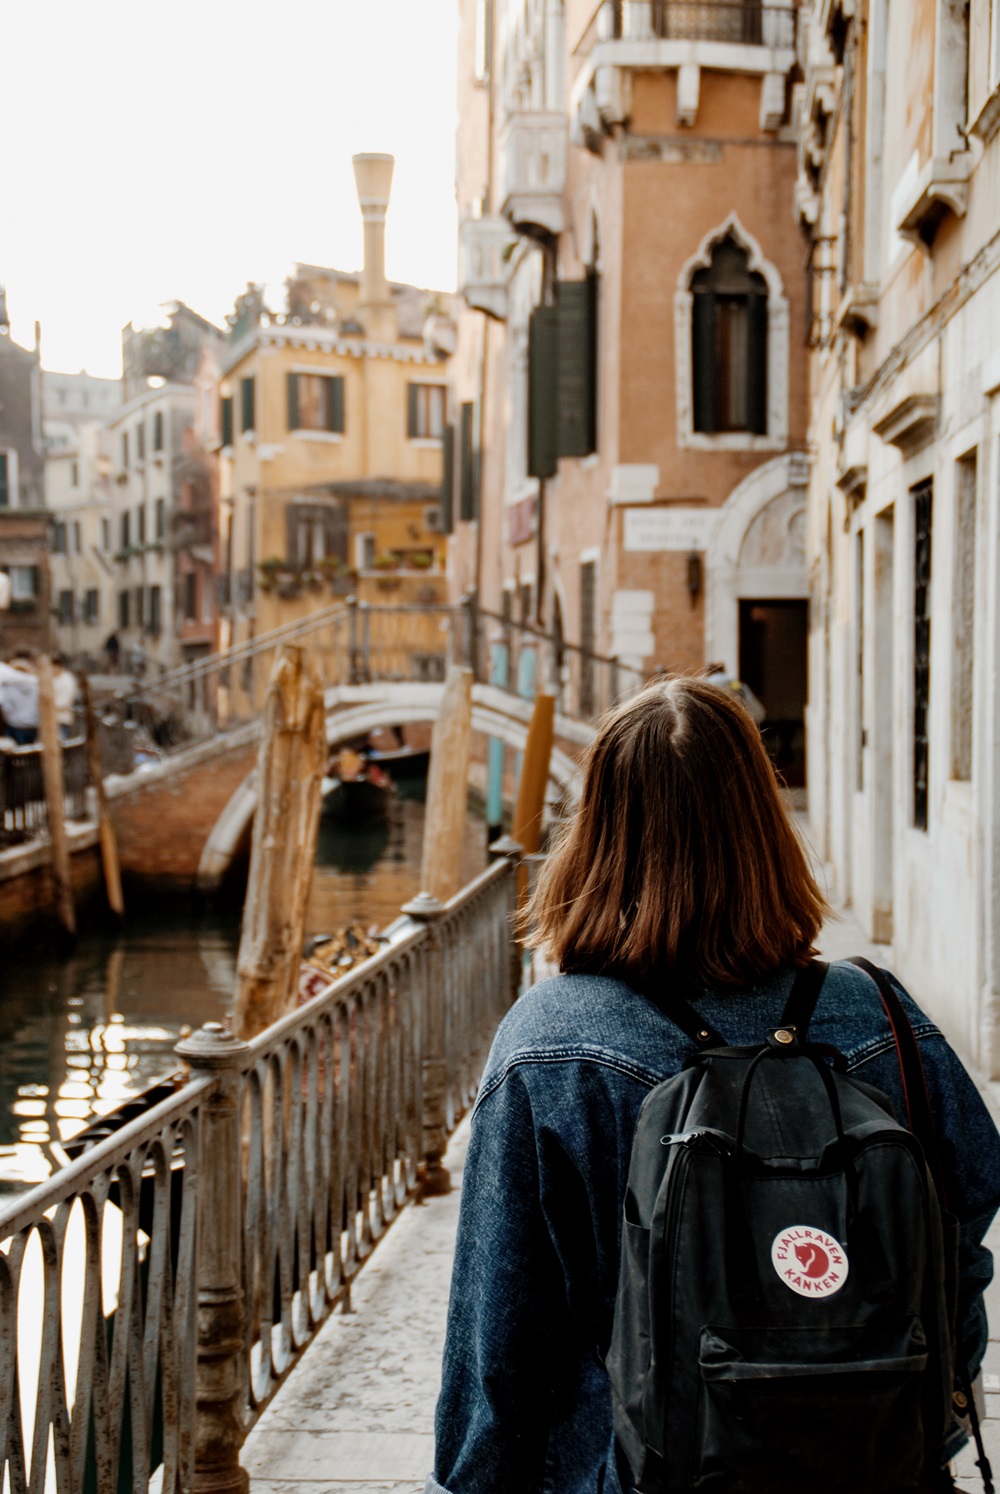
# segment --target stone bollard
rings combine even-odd
[[[521,946],[514,935],[512,924],[518,905],[518,872],[523,854],[523,846],[509,834],[505,833],[490,844],[489,853],[493,860],[505,859],[511,868],[508,884],[508,926],[510,955],[509,974],[509,1001],[512,1005],[521,991],[524,959]]]
[[[445,911],[442,903],[428,892],[420,892],[415,898],[403,905],[402,912],[427,928],[427,939],[425,965],[426,978],[424,1008],[422,1016],[422,1140],[423,1196],[446,1194],[451,1188],[450,1176],[442,1161],[448,1138],[447,1107],[449,1077],[445,1036],[446,1000],[444,961],[440,938],[436,924]]]
[[[213,1081],[199,1109],[196,1414],[193,1494],[247,1494],[250,1479],[240,1465],[246,1394],[245,1334],[246,1322],[242,1283],[241,1140],[238,1106],[240,1070],[250,1047],[216,1022],[210,1022],[175,1047],[178,1054],[190,1068],[192,1079],[210,1077]]]

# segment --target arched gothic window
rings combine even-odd
[[[714,247],[710,265],[697,271],[691,278],[692,308],[693,431],[708,434],[738,432],[761,435],[767,434],[767,395],[768,291],[764,276],[749,269],[749,255],[730,233]]]

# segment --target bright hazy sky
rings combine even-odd
[[[388,151],[397,158],[385,242],[389,278],[441,289],[454,288],[456,253],[454,178],[456,0],[9,0],[3,7],[4,76],[0,96],[0,140],[4,141],[0,223],[0,272],[16,341],[31,345],[34,319],[41,321],[43,366],[55,370],[119,376],[121,326],[157,322],[160,304],[178,298],[219,323],[248,280],[267,282],[269,305],[281,305],[284,277],[295,260],[356,270],[362,263],[362,232],[350,158],[355,151]]]

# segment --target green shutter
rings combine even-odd
[[[482,459],[481,408],[479,401],[476,401],[473,408],[472,449],[472,518],[478,520],[480,516],[480,503]]]
[[[231,397],[223,397],[221,401],[220,419],[222,444],[226,447],[231,447],[233,443],[233,401]]]
[[[8,453],[0,453],[0,508],[7,508],[10,504]]]
[[[558,421],[558,452],[560,456],[581,457],[591,454],[596,448],[596,277],[588,276],[585,280],[560,282],[558,289],[558,384],[559,398]]]
[[[255,382],[253,376],[241,379],[241,428],[243,432],[255,430]]]
[[[454,528],[454,491],[455,469],[455,429],[453,424],[446,424],[443,431],[442,450],[443,465],[442,470],[441,509],[443,533],[452,533]]]
[[[328,379],[327,390],[327,402],[328,430],[340,434],[345,433],[345,382],[343,376],[335,376]]]
[[[298,390],[298,374],[289,372],[287,376],[287,422],[289,431],[296,431],[299,427]]]
[[[713,434],[717,428],[715,388],[717,371],[716,340],[716,297],[712,291],[694,291],[692,298],[692,344],[694,431]]]
[[[418,426],[418,409],[419,385],[410,382],[407,387],[408,400],[407,405],[407,436],[412,439],[420,434]]]
[[[473,426],[474,406],[470,401],[461,405],[459,469],[459,518],[465,522],[474,518],[474,485],[475,481],[473,448]]]
[[[554,305],[535,308],[529,319],[528,362],[528,475],[540,478],[555,476],[558,460],[558,311]]]
[[[767,332],[768,313],[766,294],[749,295],[748,335],[747,402],[748,430],[754,434],[765,435],[767,431]]]

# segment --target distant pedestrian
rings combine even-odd
[[[62,740],[68,740],[72,735],[75,717],[75,708],[79,692],[79,687],[76,677],[68,667],[65,656],[58,652],[53,658],[53,687],[57,722]]]
[[[0,713],[3,717],[3,732],[18,745],[31,745],[37,741],[39,718],[38,678],[34,671],[32,658],[26,650],[12,655],[7,663],[0,663]]]
[[[109,672],[114,673],[118,672],[120,657],[120,642],[116,632],[111,632],[104,644],[104,652]]]
[[[745,682],[729,672],[722,663],[713,663],[708,665],[706,672],[706,678],[709,683],[736,696],[747,709],[758,726],[762,726],[767,716],[766,707]]]

